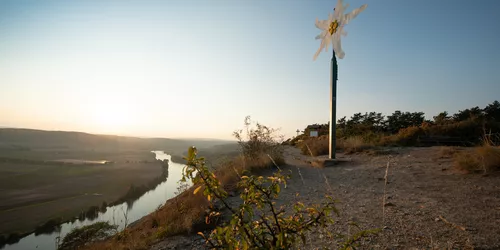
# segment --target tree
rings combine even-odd
[[[346,121],[346,116],[343,117],[337,120],[337,124],[339,128],[344,129],[346,128],[346,124],[347,120]]]
[[[433,117],[434,121],[434,123],[438,125],[442,125],[447,123],[450,122],[451,117],[449,116],[447,111],[445,111],[438,114],[438,115]]]
[[[424,114],[423,112],[414,112],[412,113],[408,112],[404,112],[404,113],[398,110],[391,114],[393,115],[387,116],[386,127],[389,132],[393,133],[397,133],[400,129],[405,128],[412,126],[419,126],[423,123],[425,119]]]
[[[500,121],[500,102],[495,100],[495,101],[487,106],[483,109],[484,115],[487,120],[498,121]]]
[[[470,109],[468,109],[462,110],[453,115],[453,119],[455,122],[466,121],[464,120],[475,119],[479,119],[484,117],[484,115],[483,110],[476,106]]]

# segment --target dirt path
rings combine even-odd
[[[464,175],[453,171],[451,159],[439,158],[437,148],[413,148],[393,149],[391,155],[371,156],[364,154],[346,156],[341,154],[337,157],[341,163],[335,166],[323,168],[315,168],[309,163],[326,157],[309,157],[301,155],[298,149],[288,147],[285,152],[288,165],[282,168],[293,172],[287,188],[282,190],[279,202],[288,203],[294,202],[296,193],[300,193],[299,199],[305,203],[319,203],[327,192],[340,201],[337,207],[341,212],[335,224],[328,228],[329,232],[347,235],[357,233],[357,228],[348,225],[354,221],[363,229],[380,229],[379,233],[362,241],[361,249],[462,249],[466,248],[485,249],[500,249],[500,174],[487,176],[477,175]],[[301,249],[315,249],[319,248],[336,249],[340,240],[329,237],[323,231],[309,233],[307,245],[297,246]],[[195,236],[187,237],[180,236],[167,239],[152,249],[178,249],[201,248],[200,240]],[[389,162],[387,186],[384,179]],[[383,206],[384,196],[385,189],[385,206]]]

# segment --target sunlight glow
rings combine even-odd
[[[88,104],[87,110],[84,112],[89,115],[89,124],[100,131],[118,133],[125,132],[133,126],[135,120],[139,119],[138,114],[130,101],[124,95],[123,97],[116,94],[112,95],[97,94],[89,98],[91,100]]]

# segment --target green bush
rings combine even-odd
[[[331,197],[327,196],[323,204],[308,207],[300,202],[295,203],[291,214],[286,214],[286,207],[276,205],[276,201],[289,176],[283,175],[280,169],[269,177],[246,175],[241,175],[238,187],[241,192],[240,196],[241,202],[238,207],[231,206],[225,201],[228,195],[215,175],[206,166],[203,158],[198,158],[196,148],[192,147],[188,150],[187,164],[183,172],[183,181],[190,178],[196,187],[193,194],[202,193],[211,204],[210,211],[205,218],[207,223],[220,217],[220,212],[217,208],[216,203],[222,204],[231,214],[230,222],[225,222],[220,226],[216,227],[209,235],[205,235],[201,232],[197,233],[204,238],[207,246],[212,249],[289,249],[299,241],[306,243],[305,233],[317,227],[326,227],[333,222],[332,213],[339,214],[334,206],[335,202]],[[364,231],[360,234],[356,234],[356,239],[350,238],[342,248],[347,249],[353,245],[362,236],[373,231]]]

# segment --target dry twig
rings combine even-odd
[[[452,226],[463,231],[466,231],[466,228],[462,226],[455,224],[451,222],[450,222],[444,218],[444,217],[440,215],[439,217],[443,222],[447,223],[447,224]]]

